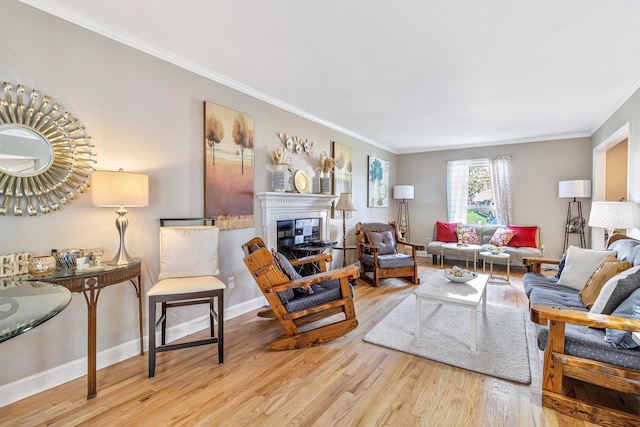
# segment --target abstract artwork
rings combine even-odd
[[[205,211],[205,216],[216,218],[216,225],[221,229],[254,228],[254,214],[253,210],[254,194],[254,120],[252,116],[242,113],[205,101],[204,106]]]
[[[388,207],[388,196],[389,174],[389,162],[372,156],[368,156],[368,196],[367,207]]]

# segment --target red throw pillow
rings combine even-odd
[[[507,229],[515,231],[515,234],[507,246],[516,247],[528,247],[537,248],[536,240],[537,230],[538,226],[518,226],[508,225]]]
[[[447,223],[438,221],[436,224],[436,241],[441,242],[457,242],[457,234],[456,232],[458,223]]]

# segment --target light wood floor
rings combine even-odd
[[[38,425],[145,426],[185,425],[220,426],[498,426],[581,426],[590,425],[539,407],[539,387],[522,385],[478,374],[363,342],[363,336],[414,289],[413,284],[396,282],[373,288],[360,281],[355,287],[358,328],[340,339],[312,349],[278,352],[265,350],[264,345],[270,338],[282,334],[279,325],[274,321],[257,318],[253,311],[225,323],[225,363],[218,366],[215,346],[205,346],[159,354],[155,379],[147,379],[147,357],[138,356],[98,371],[98,397],[86,401],[86,378],[78,379],[0,409],[0,425],[34,426]],[[527,302],[522,289],[520,268],[515,270],[510,285],[488,285],[488,302],[525,309]],[[429,258],[423,264],[432,269]]]

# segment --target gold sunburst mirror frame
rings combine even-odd
[[[95,161],[90,138],[80,121],[48,96],[41,97],[39,90],[33,89],[28,95],[24,86],[20,84],[14,87],[10,82],[4,82],[2,86],[5,99],[0,99],[0,216],[12,213],[17,216],[23,216],[25,206],[27,215],[34,216],[40,211],[45,214],[57,210],[74,199],[76,193],[82,193],[89,184],[90,175],[94,168]]]

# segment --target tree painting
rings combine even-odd
[[[221,229],[252,228],[254,224],[253,200],[254,196],[254,167],[253,156],[254,121],[252,116],[235,111],[209,102],[204,102],[204,141],[205,187],[205,216],[216,218],[216,225]]]
[[[213,157],[212,164],[215,165],[215,145],[220,143],[224,136],[224,127],[222,123],[215,114],[212,114],[206,118],[205,129],[205,136],[206,142],[208,146],[211,149],[212,159]]]

